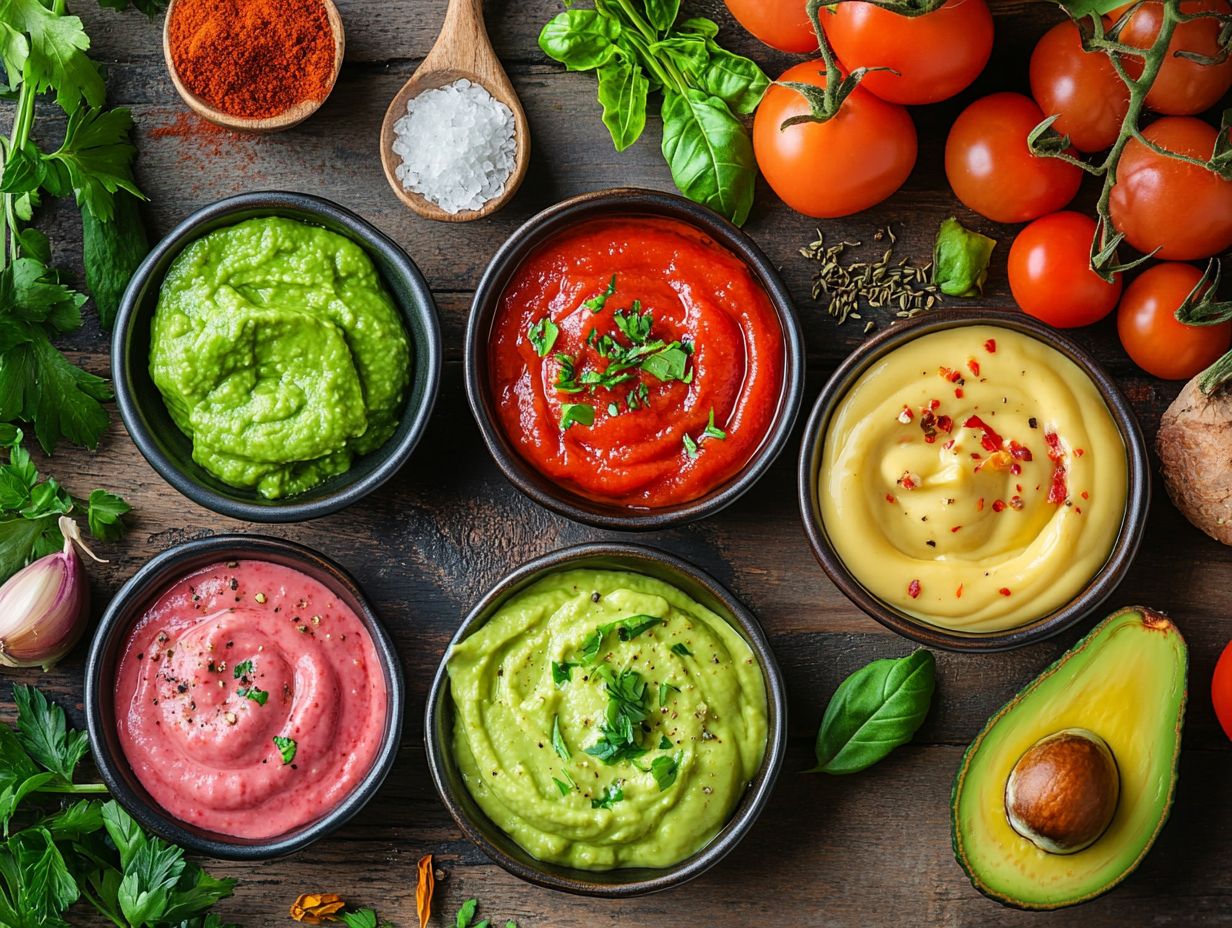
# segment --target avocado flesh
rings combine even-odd
[[[1119,611],[1104,621],[993,716],[966,752],[954,783],[951,810],[955,856],[979,891],[1005,904],[1026,909],[1054,909],[1086,901],[1112,888],[1132,872],[1150,848],[1169,813],[1175,787],[1186,696],[1187,648],[1177,628],[1164,616],[1136,607]],[[1015,832],[1008,823],[1004,806],[1005,782],[1018,759],[1040,739],[1065,728],[1086,728],[1102,736],[1115,756],[1120,774],[1120,800],[1107,831],[1088,848],[1070,855],[1049,854]]]

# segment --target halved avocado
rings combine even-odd
[[[1187,692],[1187,648],[1178,630],[1166,616],[1141,607],[1128,607],[1107,618],[996,713],[966,751],[954,784],[951,803],[953,845],[956,857],[978,891],[1004,904],[1025,909],[1055,909],[1087,901],[1113,888],[1135,869],[1150,848],[1168,816],[1173,800]],[[1006,783],[1017,764],[1037,743],[1067,729],[1096,734],[1111,750],[1119,776],[1119,795],[1109,826],[1092,844],[1074,853],[1050,853],[1017,832],[1009,823],[1006,808]],[[1055,777],[1056,788],[1040,808],[1040,817],[1054,823],[1074,819],[1066,804],[1067,776]]]

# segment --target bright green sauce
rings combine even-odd
[[[193,441],[193,460],[225,483],[275,499],[301,493],[350,468],[354,457],[378,449],[397,428],[410,373],[411,349],[398,310],[366,253],[355,243],[335,233],[286,218],[255,218],[211,233],[189,245],[174,261],[163,282],[151,329],[150,372],[175,422]]]
[[[669,866],[705,847],[724,826],[762,763],[767,743],[767,697],[761,670],[747,642],[724,620],[667,583],[631,573],[575,569],[550,575],[510,598],[482,628],[453,649],[447,663],[455,712],[453,750],[467,787],[486,814],[534,857],[561,865],[595,870]],[[640,704],[647,717],[634,728],[637,756],[609,764],[585,750],[597,746],[611,721],[608,682],[634,670],[645,688]],[[618,626],[608,630],[589,664],[586,657],[597,628],[623,622],[635,629],[649,618],[664,620],[624,641]],[[575,664],[565,682],[553,680],[553,662]],[[654,771],[658,761],[660,774],[674,766],[674,777],[666,787]],[[623,797],[605,807],[594,807],[616,789]],[[554,726],[558,726],[567,758],[553,744]]]

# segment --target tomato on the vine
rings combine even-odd
[[[1105,317],[1115,307],[1122,288],[1120,274],[1116,275],[1112,284],[1103,280],[1090,268],[1090,248],[1096,229],[1095,220],[1085,214],[1071,211],[1062,211],[1040,218],[1024,228],[1013,241],[1008,257],[1008,277],[1014,299],[1025,312],[1055,327],[1066,328],[1089,325]]]
[[[1232,641],[1223,650],[1216,665],[1211,686],[1211,695],[1213,707],[1217,718],[1226,736],[1232,740]]]
[[[991,54],[993,42],[993,21],[985,0],[948,0],[935,11],[919,16],[905,16],[859,0],[846,0],[822,12],[821,20],[834,52],[848,71],[861,67],[884,67],[892,70],[870,72],[863,78],[862,87],[886,101],[903,104],[925,104],[947,99],[969,86],[983,70]]]
[[[1109,57],[1101,52],[1084,50],[1079,30],[1073,21],[1067,20],[1051,28],[1037,43],[1030,60],[1030,83],[1032,94],[1045,116],[1058,115],[1052,129],[1069,137],[1074,147],[1083,152],[1095,152],[1110,148],[1117,140],[1129,107],[1129,90],[1117,74]]]
[[[753,129],[753,144],[758,166],[769,184],[785,203],[798,212],[817,218],[832,218],[852,214],[875,205],[893,194],[909,176],[917,157],[917,139],[914,125],[905,108],[885,102],[857,86],[834,117],[823,123],[804,123],[782,128],[784,120],[809,113],[809,104],[798,91],[777,83],[770,86],[756,112]],[[790,68],[778,80],[825,86],[824,63],[812,60]]]
[[[817,39],[806,11],[806,0],[725,0],[727,7],[737,21],[749,32],[765,44],[783,51],[798,53],[815,53],[818,48]]]
[[[1190,264],[1168,262],[1153,266],[1140,275],[1126,288],[1118,308],[1117,327],[1122,345],[1135,364],[1152,375],[1166,380],[1187,380],[1204,370],[1225,354],[1232,343],[1232,321],[1206,326],[1187,325],[1175,319],[1175,312],[1202,279],[1202,271]]]
[[[1029,132],[1045,118],[1034,101],[1018,93],[1002,92],[979,99],[966,108],[951,127],[945,150],[946,174],[954,193],[968,207],[994,221],[1006,223],[1024,222],[1063,208],[1075,196],[1081,181],[1082,169],[1057,159],[1033,155],[1027,143]]]
[[[1215,106],[1232,86],[1232,57],[1217,64],[1207,64],[1177,55],[1180,51],[1207,57],[1219,56],[1221,50],[1220,35],[1222,26],[1217,19],[1203,18],[1180,23],[1176,27],[1160,70],[1146,98],[1147,107],[1156,112],[1172,115],[1194,115]],[[1163,4],[1157,0],[1148,0],[1137,8],[1120,32],[1119,42],[1137,48],[1149,48],[1158,36],[1163,16]],[[1180,6],[1181,13],[1188,14],[1203,12],[1231,13],[1232,5],[1226,0],[1184,0]],[[1143,59],[1125,54],[1122,58],[1127,74],[1136,79],[1143,71]],[[1130,6],[1126,5],[1111,14],[1111,21],[1116,21]]]
[[[1133,138],[1126,145],[1118,165],[1116,182],[1111,191],[1110,212],[1113,224],[1135,249],[1171,260],[1191,260],[1212,256],[1232,246],[1232,180],[1224,180],[1212,170],[1157,153]],[[1218,136],[1216,128],[1194,117],[1162,117],[1141,132],[1146,139],[1166,150],[1201,160],[1211,159]]]

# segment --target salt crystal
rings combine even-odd
[[[407,101],[407,114],[395,122],[393,151],[403,159],[395,173],[405,189],[417,193],[449,214],[477,210],[490,200],[502,194],[513,171],[516,150],[514,112],[480,85],[462,79],[435,89],[425,91]]]

